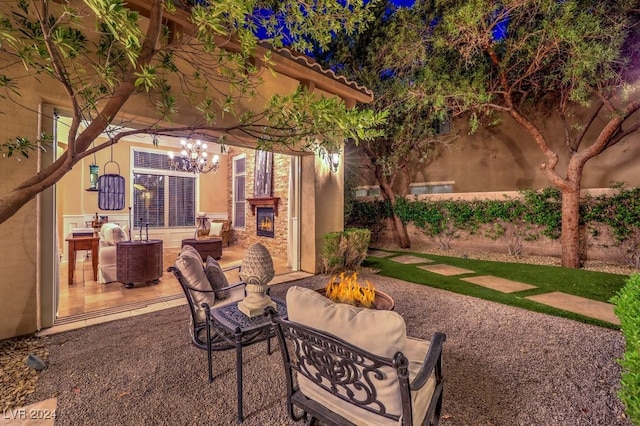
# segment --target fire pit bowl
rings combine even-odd
[[[370,309],[383,310],[387,310],[391,311],[394,309],[395,303],[393,298],[387,294],[378,290],[375,290],[374,307]],[[314,290],[326,297],[326,288],[322,288]]]

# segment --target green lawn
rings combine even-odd
[[[489,261],[417,253],[393,252],[399,254],[409,254],[436,262],[471,270],[475,273],[447,277],[420,269],[413,264],[406,265],[383,258],[369,257],[364,261],[363,266],[380,270],[379,275],[391,277],[496,302],[610,328],[618,329],[618,326],[602,321],[551,307],[528,300],[523,297],[549,292],[558,291],[599,301],[606,302],[623,287],[628,276],[599,272],[564,268],[560,267]],[[460,278],[480,275],[490,275],[533,285],[538,288],[507,294],[460,280]]]

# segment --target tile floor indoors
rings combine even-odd
[[[68,285],[66,264],[60,266],[60,287],[57,325],[60,324],[126,310],[142,307],[154,302],[166,302],[183,299],[183,293],[178,282],[171,272],[166,272],[168,267],[172,266],[179,252],[179,248],[170,248],[163,251],[163,267],[164,273],[157,284],[136,284],[136,287],[129,289],[119,282],[101,283],[94,281],[91,266],[91,257],[84,256],[85,251],[78,253],[74,275],[74,281],[73,285]],[[240,264],[245,251],[242,247],[237,246],[223,247],[223,254],[219,262],[223,268]],[[274,258],[274,266],[277,276],[291,272],[287,265],[286,259]],[[238,281],[237,272],[227,274],[230,282]]]

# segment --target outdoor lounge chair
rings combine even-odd
[[[207,317],[206,310],[242,300],[245,295],[245,282],[238,282],[229,286],[223,273],[242,268],[238,265],[230,268],[221,269],[213,259],[203,264],[199,253],[190,246],[185,245],[174,265],[167,270],[173,273],[182,287],[190,309],[191,317],[189,329],[193,344],[200,349],[207,350]],[[212,336],[212,350],[216,351],[229,349],[234,347],[216,335]]]
[[[294,286],[287,291],[288,320],[278,317],[273,309],[266,308],[275,327],[283,358],[287,389],[287,409],[290,417],[295,421],[306,419],[308,425],[315,419],[334,425],[438,425],[441,410],[443,385],[442,368],[442,347],[446,337],[441,333],[434,333],[430,342],[406,336],[406,327],[402,316],[395,312],[367,309],[333,302],[313,290]]]

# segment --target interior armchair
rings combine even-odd
[[[126,230],[117,224],[113,223],[106,223],[101,226],[99,233],[98,270],[98,283],[109,283],[117,280],[117,268],[116,243],[129,240]]]
[[[360,308],[341,303],[335,303],[311,289],[294,286],[287,291],[288,320],[278,317],[272,308],[266,308],[275,327],[282,354],[287,390],[287,409],[290,417],[295,421],[306,419],[308,425],[316,418],[327,424],[340,425],[437,425],[440,419],[443,386],[442,365],[442,347],[446,337],[441,333],[435,333],[430,341],[408,337],[404,320],[397,312]]]
[[[213,219],[215,220],[211,220],[209,232],[208,237],[221,238],[223,246],[229,246],[230,242],[231,221],[229,220]]]

